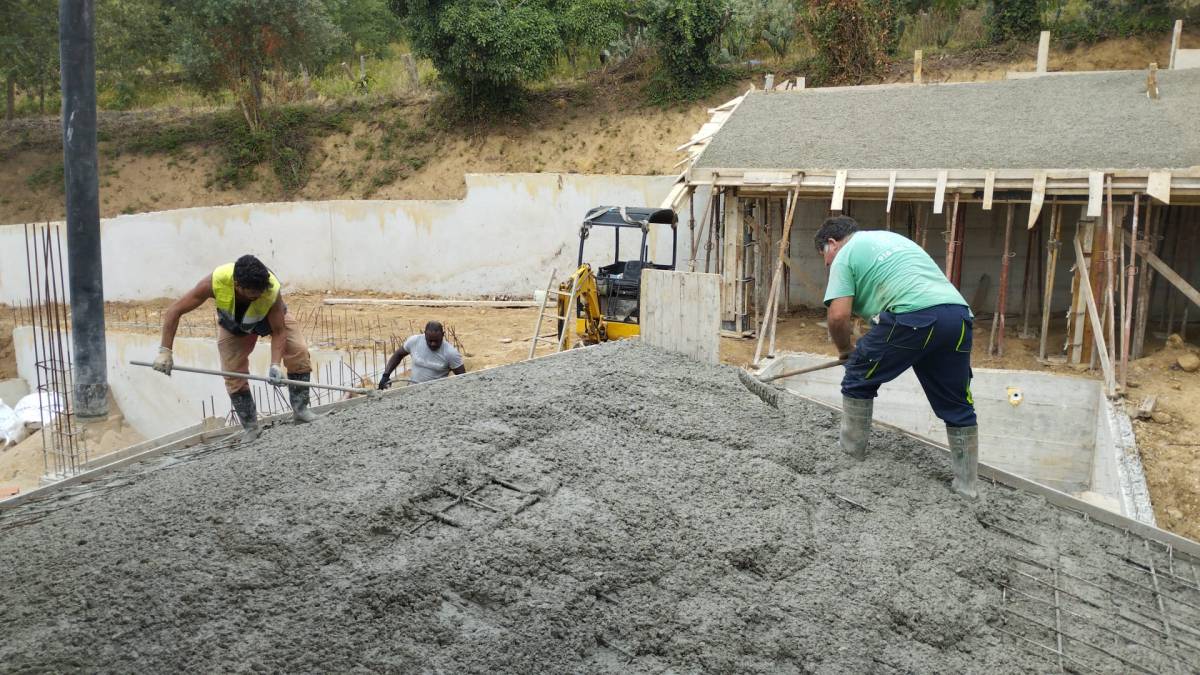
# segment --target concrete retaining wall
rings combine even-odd
[[[972,389],[980,426],[980,460],[995,467],[1022,476],[1067,493],[1095,492],[1120,505],[1120,513],[1153,524],[1153,518],[1131,431],[1127,434],[1120,432],[1120,414],[1103,397],[1099,381],[1024,371],[975,369]],[[875,406],[875,419],[946,445],[945,425],[934,415],[914,374],[910,371],[881,388]],[[781,380],[787,390],[840,407],[842,370],[837,368]],[[765,375],[824,362],[828,356],[790,354],[776,358],[762,371]],[[1013,394],[1020,394],[1019,404],[1012,404]]]
[[[557,267],[561,273],[575,268],[579,225],[588,209],[598,205],[659,206],[676,180],[671,176],[595,176],[572,174],[466,175],[467,193],[463,200],[429,201],[389,201],[377,200],[277,203],[195,208],[108,218],[101,222],[105,294],[108,300],[136,300],[179,296],[218,265],[250,252],[262,258],[291,290],[379,291],[448,297],[527,294],[545,286],[550,270]],[[28,301],[23,225],[0,227],[0,304]],[[594,230],[585,250],[590,261],[609,262],[613,247],[610,231]],[[669,228],[662,228],[650,247],[658,260],[670,258]],[[683,213],[680,234],[680,257],[687,255],[687,213]],[[627,233],[621,247],[627,255],[637,254],[637,243]]]

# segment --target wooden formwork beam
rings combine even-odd
[[[1060,247],[1061,243],[1060,238],[1061,226],[1060,209],[1057,204],[1052,204],[1050,219],[1050,238],[1047,244],[1047,258],[1042,310],[1040,342],[1039,347],[1039,358],[1044,360],[1046,357],[1054,281]]]

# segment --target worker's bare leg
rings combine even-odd
[[[240,378],[232,378],[226,377],[225,384],[232,406],[244,428],[243,440],[252,441],[260,435],[261,427],[258,420],[256,406],[247,380]],[[221,360],[221,369],[233,372],[249,373],[249,357],[257,341],[257,335],[237,336],[222,328],[218,328],[218,349]]]

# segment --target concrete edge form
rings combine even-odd
[[[1153,526],[1157,525],[1142,463],[1136,445],[1136,439],[1130,418],[1127,414],[1106,397],[1102,397],[1101,401],[1103,418],[1111,433],[1114,464],[1117,470],[1121,500],[1126,511],[1133,514],[1137,521]]]
[[[1070,495],[1022,477],[979,462],[979,476],[1014,489],[1022,490],[1042,497],[1050,504],[1079,514],[1084,517],[1156,542],[1200,560],[1200,543],[1161,529],[1154,525],[1139,521],[1091,504]],[[949,453],[947,447],[893,425],[876,421],[873,425],[893,431],[928,446]],[[784,390],[791,395],[828,410],[841,412],[839,408],[816,399]]]

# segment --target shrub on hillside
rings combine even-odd
[[[439,72],[441,78],[468,107],[491,110],[510,107],[519,101],[527,84],[546,76],[561,46],[559,27],[555,14],[544,0],[409,0],[403,8],[405,25],[416,53],[431,60]]]
[[[899,39],[897,16],[892,0],[812,0],[805,21],[805,26],[816,52],[815,65],[817,80],[825,82],[860,82],[875,74],[887,62]]]
[[[728,0],[656,0],[651,9],[650,18],[651,35],[659,61],[659,71],[652,84],[653,99],[662,100],[686,100],[707,94],[725,78],[715,61],[722,31],[731,16]]]
[[[1037,35],[1041,28],[1040,8],[1038,0],[992,0],[991,7],[988,18],[988,38],[994,43],[999,43],[1017,40],[1027,40]]]

